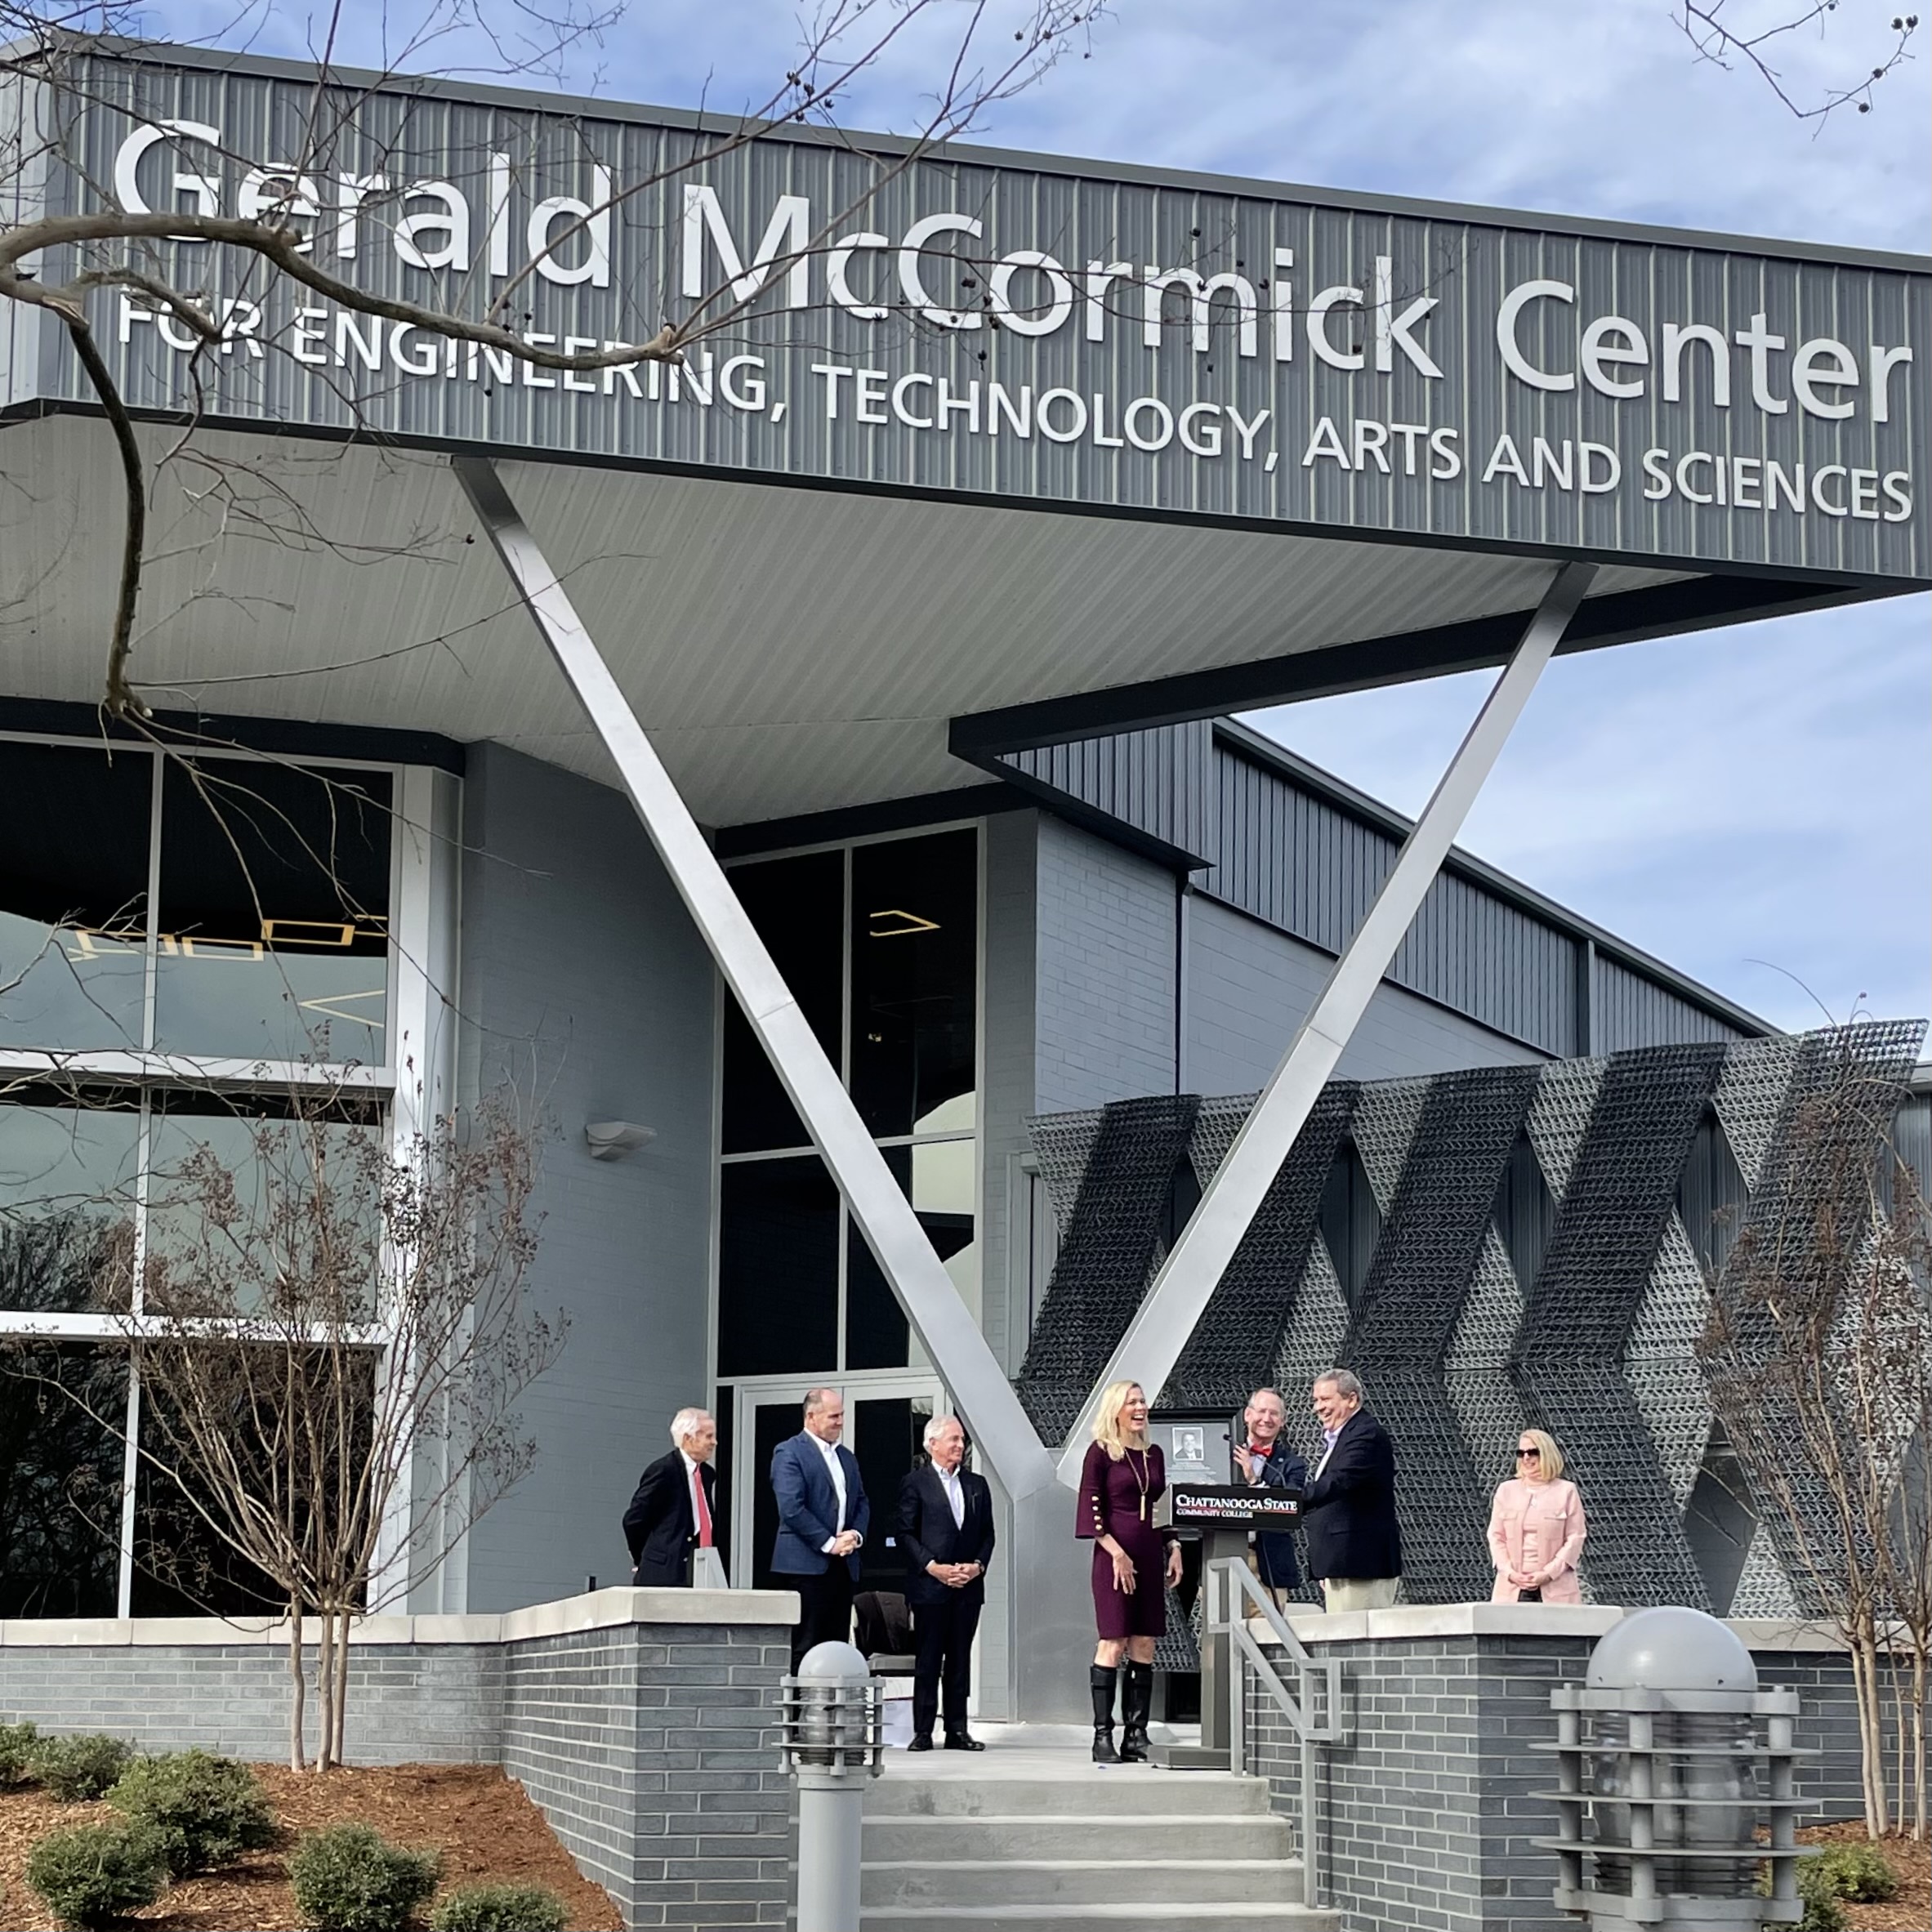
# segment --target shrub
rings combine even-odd
[[[1814,1883],[1828,1888],[1834,1897],[1859,1903],[1886,1902],[1896,1897],[1900,1884],[1894,1867],[1878,1846],[1871,1843],[1843,1842],[1829,1845],[1810,1864],[1818,1875]]]
[[[132,1820],[152,1825],[163,1841],[170,1875],[179,1877],[230,1864],[243,1852],[267,1846],[276,1838],[274,1818],[260,1783],[252,1770],[234,1760],[194,1750],[134,1760],[107,1792],[108,1800]]]
[[[434,1851],[411,1849],[391,1845],[367,1824],[346,1823],[305,1837],[289,1861],[289,1872],[295,1902],[304,1925],[314,1932],[403,1932],[416,1908],[431,1896],[436,1885],[440,1860]]]
[[[1804,1858],[1798,1865],[1796,1886],[1805,1908],[1799,1932],[1844,1932],[1848,1922],[1837,1896],[1825,1858],[1820,1855]]]
[[[63,1924],[84,1928],[102,1927],[158,1897],[166,1883],[165,1851],[158,1835],[148,1826],[116,1823],[84,1826],[46,1836],[33,1847],[25,1868],[28,1884]]]
[[[0,1724],[0,1787],[20,1783],[28,1775],[29,1756],[38,1735],[36,1726],[31,1722]]]
[[[65,1802],[97,1800],[117,1781],[134,1754],[127,1742],[103,1734],[83,1734],[37,1738],[29,1753],[29,1769],[51,1795]]]
[[[502,1883],[473,1885],[453,1891],[438,1903],[431,1919],[431,1932],[564,1932],[568,1914],[563,1901],[547,1888],[533,1885]]]

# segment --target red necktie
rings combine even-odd
[[[694,1465],[692,1473],[694,1511],[698,1547],[713,1548],[713,1534],[712,1522],[702,1480],[702,1465]]]

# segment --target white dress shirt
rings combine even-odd
[[[945,1489],[947,1498],[957,1528],[963,1528],[965,1504],[962,1485],[957,1469],[936,1470]]]
[[[837,1497],[837,1513],[835,1532],[841,1533],[845,1529],[848,1501],[845,1475],[837,1445],[810,1431],[806,1431],[824,1459]],[[837,1533],[821,1546],[821,1553],[831,1555],[837,1539]]]

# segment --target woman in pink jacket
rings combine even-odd
[[[1551,1435],[1538,1428],[1519,1431],[1515,1477],[1498,1485],[1487,1534],[1497,1573],[1492,1601],[1578,1604],[1582,1597],[1575,1566],[1586,1534],[1584,1512],[1576,1485],[1563,1478],[1564,1460]]]

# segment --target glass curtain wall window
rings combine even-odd
[[[141,1313],[144,1284],[192,1243],[191,1176],[210,1156],[232,1179],[243,1223],[260,1201],[298,1093],[327,1096],[327,1122],[310,1124],[303,1146],[335,1147],[347,1136],[387,1136],[395,1018],[390,926],[401,869],[395,814],[398,770],[0,736],[0,1618],[269,1608],[252,1580],[197,1556],[193,1565],[216,1579],[202,1603],[157,1580],[131,1553],[174,1547],[181,1511],[142,1482],[130,1510],[128,1435],[150,1433],[101,1312],[117,1296]]]
[[[968,827],[734,865],[731,881],[969,1304],[978,1301],[975,1191],[977,1173],[979,834]],[[880,1370],[911,1366],[913,1349],[905,1318],[741,1011],[727,998],[722,1039],[717,1373],[720,1377]]]

